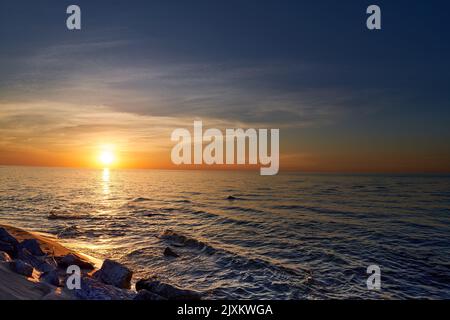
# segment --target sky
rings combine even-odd
[[[92,167],[102,147],[114,148],[119,168],[171,168],[170,151],[174,144],[169,137],[175,128],[192,128],[193,120],[202,120],[205,127],[220,128],[280,128],[280,165],[282,169],[319,172],[450,172],[450,92],[450,50],[448,14],[450,6],[446,1],[255,1],[123,1],[0,0],[0,165],[21,165]],[[80,5],[82,14],[82,31],[69,31],[66,27],[66,7],[72,4]],[[380,5],[382,13],[382,30],[370,31],[366,28],[366,8],[372,4]]]

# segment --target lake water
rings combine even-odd
[[[445,176],[318,175],[295,173],[285,173],[270,177],[262,177],[256,172],[127,170],[93,170],[11,167],[0,167],[0,222],[28,229],[57,235],[64,244],[95,257],[116,259],[130,266],[135,272],[134,280],[149,276],[155,276],[172,284],[201,291],[209,298],[245,299],[416,298],[450,298],[450,178]],[[381,267],[381,291],[368,291],[366,268],[373,263]],[[164,257],[163,252],[168,245],[179,254],[179,258]],[[236,199],[227,200],[230,195]]]

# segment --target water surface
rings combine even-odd
[[[0,222],[56,235],[68,246],[100,258],[113,258],[129,265],[135,272],[134,280],[154,275],[170,283],[204,292],[208,298],[249,299],[398,298],[450,298],[450,178],[443,176],[318,175],[286,173],[273,177],[263,177],[254,172],[174,171],[146,170],[93,170],[11,167],[0,167]],[[366,267],[372,264],[380,265],[382,272],[382,290],[378,292],[368,291],[366,285]],[[179,258],[163,257],[163,250],[169,246],[179,254]]]

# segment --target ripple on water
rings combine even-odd
[[[247,173],[233,175],[226,173],[143,170],[111,171],[107,182],[96,170],[28,168],[2,168],[0,179],[0,221],[29,229],[52,233],[94,256],[114,258],[130,265],[135,272],[135,278],[157,274],[178,285],[206,292],[209,298],[243,299],[364,298],[376,299],[391,298],[450,298],[450,208],[450,178],[402,176],[356,176],[281,174],[269,180]],[[380,264],[383,276],[383,289],[380,293],[369,292],[365,285],[368,264]],[[181,257],[168,260],[162,253],[167,246],[173,247]]]

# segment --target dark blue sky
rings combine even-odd
[[[419,154],[449,157],[447,142],[450,137],[449,121],[450,47],[450,3],[446,1],[104,1],[18,1],[0,0],[0,102],[59,101],[83,105],[101,104],[120,112],[149,116],[208,118],[241,123],[285,128],[285,144],[289,150],[297,148],[332,153],[339,147],[349,153],[372,144],[382,151],[384,142],[392,150],[403,147],[406,155],[414,147]],[[65,28],[65,8],[71,4],[78,4],[82,10],[82,31],[70,32]],[[365,28],[366,9],[369,4],[378,4],[382,10],[382,31],[370,31]]]

